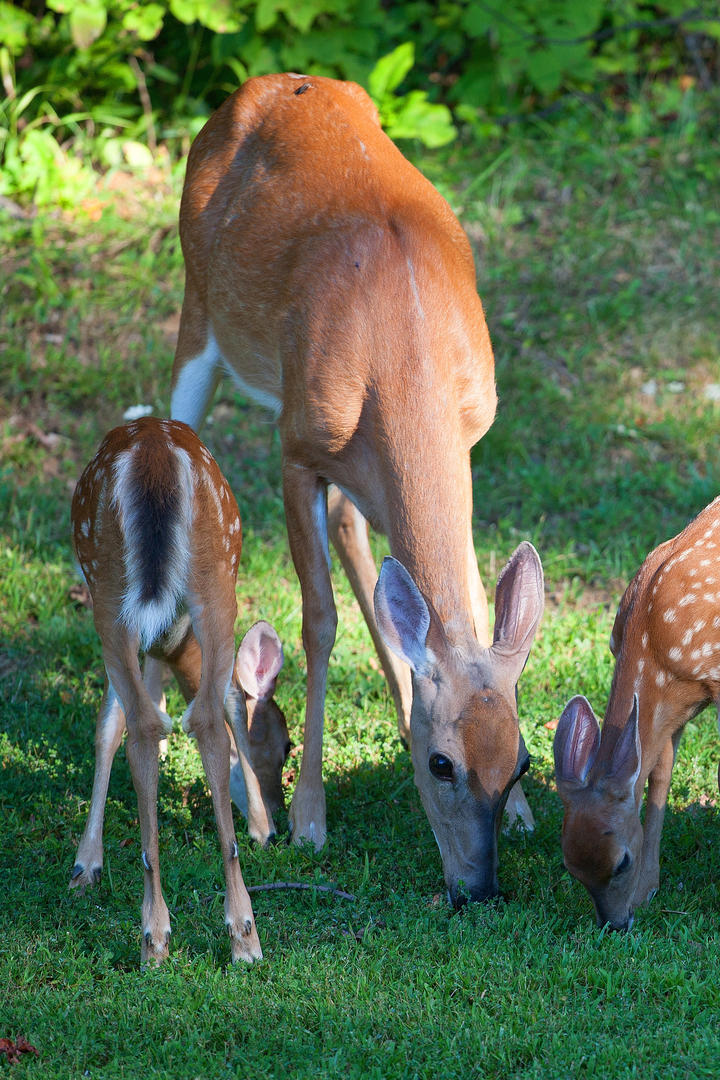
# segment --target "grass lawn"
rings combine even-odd
[[[80,897],[66,887],[92,789],[94,723],[102,689],[100,652],[90,613],[70,593],[77,580],[69,544],[69,498],[82,466],[127,406],[142,403],[166,412],[183,277],[176,225],[179,179],[169,174],[142,181],[121,177],[75,213],[18,220],[0,216],[0,934],[0,1037],[26,1037],[40,1052],[0,1071],[42,1078],[197,1077],[716,1077],[720,1058],[720,824],[715,717],[709,710],[688,726],[677,760],[662,843],[660,892],[626,936],[596,930],[588,895],[563,870],[559,841],[561,809],[552,778],[552,722],[573,693],[584,692],[601,715],[613,673],[608,638],[618,598],[648,549],[677,532],[720,491],[720,213],[717,130],[711,123],[631,125],[588,113],[418,160],[460,214],[476,249],[478,279],[496,352],[500,404],[495,424],[473,455],[477,553],[488,590],[519,539],[530,538],[544,559],[547,609],[520,686],[521,725],[534,762],[525,786],[538,823],[534,835],[513,830],[500,843],[502,902],[453,914],[446,905],[439,856],[413,784],[410,758],[397,741],[392,705],[348,585],[336,574],[340,627],[328,682],[325,771],[330,841],[320,855],[282,844],[258,851],[238,827],[246,884],[286,881],[335,884],[356,899],[318,892],[261,891],[253,897],[265,962],[232,970],[223,922],[223,881],[212,812],[195,747],[178,731],[160,773],[161,859],[173,930],[170,961],[160,970],[139,970],[141,873],[136,801],[124,752],[115,761],[107,808],[103,881]],[[284,536],[277,434],[267,415],[224,386],[203,434],[234,488],[243,516],[245,543],[240,575],[238,633],[261,616],[275,623],[287,660],[276,694],[299,746],[305,681],[299,592]],[[295,756],[285,774],[289,799],[299,759]],[[173,689],[168,710],[179,718],[182,701]]]

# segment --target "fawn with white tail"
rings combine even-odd
[[[282,483],[289,541],[302,592],[307,691],[302,766],[289,813],[293,837],[321,848],[327,838],[322,749],[327,670],[337,626],[327,542],[330,534],[366,618],[397,704],[401,736],[412,745],[416,782],[439,845],[452,900],[497,894],[497,827],[505,805],[533,820],[517,780],[529,762],[518,725],[515,688],[543,608],[542,568],[532,545],[520,545],[501,579],[493,645],[489,645],[487,604],[473,549],[470,450],[492,424],[496,405],[493,358],[468,240],[448,204],[381,131],[375,107],[359,85],[287,73],[251,79],[215,112],[191,147],[181,205],[180,232],[186,268],[186,286],[173,375],[171,414],[198,428],[223,371],[233,375],[242,389],[277,413],[282,449]],[[377,574],[367,536],[367,522],[387,535],[394,558],[383,563],[374,610],[373,595]]]
[[[189,427],[179,422],[145,418],[110,431],[79,480],[72,502],[73,543],[92,596],[94,620],[102,646],[105,669],[105,690],[96,728],[96,763],[90,811],[69,884],[80,888],[98,881],[101,873],[103,817],[111,765],[127,724],[127,753],[138,800],[145,888],[142,916],[142,962],[159,962],[167,955],[170,924],[160,880],[157,813],[158,747],[173,725],[163,708],[162,687],[142,680],[137,652],[141,647],[170,666],[188,703],[182,726],[197,739],[214,806],[226,880],[225,916],[230,935],[233,960],[253,961],[262,955],[250,901],[240,870],[229,792],[231,740],[225,723],[228,716],[236,749],[233,784],[244,791],[250,834],[263,842],[273,832],[272,811],[281,801],[281,771],[290,746],[284,716],[271,698],[283,659],[279,640],[270,624],[258,623],[247,633],[235,658],[234,626],[237,610],[235,587],[241,548],[241,525],[236,501],[212,456]]]
[[[684,725],[712,701],[720,706],[720,500],[713,501],[679,535],[652,550],[629,585],[619,605],[610,642],[616,665],[602,733],[588,700],[578,695],[568,703],[558,723],[554,744],[557,786],[565,807],[562,838],[564,859],[568,870],[586,886],[594,902],[598,923],[617,929],[631,928],[635,907],[650,900],[659,887],[659,849],[661,832],[676,750]],[[644,828],[638,815],[647,782]]]

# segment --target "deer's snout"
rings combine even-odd
[[[463,882],[459,883],[454,889],[450,888],[448,894],[451,905],[456,911],[460,911],[469,902],[483,902],[498,898],[502,895],[499,888],[497,880],[489,882],[483,882],[470,886]]]

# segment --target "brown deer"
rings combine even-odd
[[[171,414],[198,428],[221,375],[228,371],[244,391],[276,412],[282,447],[282,481],[288,536],[302,594],[307,690],[302,766],[289,813],[292,836],[321,848],[327,838],[322,749],[327,670],[337,625],[330,573],[329,534],[365,614],[398,708],[400,733],[412,746],[416,782],[441,851],[452,901],[496,894],[497,828],[506,801],[530,823],[532,816],[517,781],[529,762],[518,725],[515,689],[543,608],[542,569],[532,545],[520,545],[499,585],[501,611],[489,646],[487,605],[473,548],[470,449],[491,426],[496,406],[493,357],[468,240],[445,200],[380,130],[376,109],[359,85],[285,73],[249,80],[215,112],[191,147],[180,213],[186,284],[172,386]],[[367,536],[367,522],[387,535],[394,560],[382,571],[377,622],[372,605],[377,575]]]
[[[636,906],[648,902],[659,888],[659,856],[660,838],[676,749],[685,724],[710,703],[720,704],[720,500],[713,501],[676,537],[662,544],[649,554],[626,590],[618,608],[610,642],[616,664],[602,733],[589,702],[581,695],[570,700],[559,721],[554,742],[557,785],[565,808],[562,839],[565,866],[586,886],[593,900],[599,925],[609,924],[613,929],[630,929]],[[644,827],[638,816],[647,783]]]
[[[104,808],[112,762],[127,725],[127,753],[138,800],[145,888],[142,916],[142,962],[159,962],[167,955],[170,924],[160,880],[157,813],[158,745],[173,725],[164,710],[161,687],[142,681],[138,656],[140,647],[170,666],[188,703],[182,726],[197,739],[214,806],[226,880],[225,916],[230,935],[233,960],[253,961],[262,955],[249,897],[241,876],[229,794],[231,746],[234,760],[233,785],[245,802],[250,834],[263,842],[274,832],[271,813],[281,802],[281,771],[290,746],[284,716],[271,697],[283,659],[280,642],[270,624],[258,623],[247,632],[235,658],[234,626],[237,610],[235,587],[241,548],[241,523],[236,501],[211,454],[186,424],[147,417],[110,431],[80,478],[72,502],[73,544],[92,596],[95,625],[102,644],[106,686],[97,722],[95,775],[89,815],[71,877],[71,886],[83,888],[101,879]]]

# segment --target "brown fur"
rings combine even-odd
[[[258,398],[276,402],[283,457],[282,480],[289,541],[302,589],[304,643],[308,666],[304,754],[289,817],[294,837],[322,846],[327,836],[321,766],[326,673],[336,630],[336,614],[325,552],[324,508],[328,483],[343,490],[330,495],[329,530],[369,625],[398,707],[400,732],[407,742],[442,737],[465,708],[465,696],[489,679],[507,699],[501,740],[507,736],[511,751],[488,738],[483,745],[484,760],[467,763],[479,773],[497,760],[501,810],[513,780],[518,733],[513,686],[498,678],[488,646],[488,612],[473,548],[470,448],[488,429],[495,415],[494,364],[469,242],[448,204],[382,133],[375,108],[360,86],[314,76],[272,75],[248,81],[213,114],[191,148],[181,206],[181,236],[186,268],[186,288],[173,376],[172,412],[197,428],[225,363]],[[396,658],[373,618],[373,590],[377,574],[368,545],[366,521],[387,534],[391,547],[439,618],[448,647],[446,712],[442,716],[420,706],[407,667]],[[415,756],[417,781],[434,828],[451,830],[463,814],[473,836],[475,805],[447,818],[424,752]],[[512,805],[532,818],[519,788],[511,796]],[[455,880],[461,869],[445,853],[446,879]],[[536,569],[532,630],[539,618]]]

